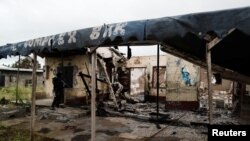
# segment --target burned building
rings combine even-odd
[[[62,58],[61,56],[57,57],[45,57],[45,79],[46,93],[49,97],[53,96],[52,92],[53,92],[52,78],[56,75],[57,72],[61,72],[63,76],[63,80],[65,84],[64,95],[62,99],[62,103],[69,105],[80,105],[88,103],[89,98],[90,94],[91,84],[91,61],[89,53],[82,53],[82,54],[70,56],[65,56]],[[104,97],[109,97],[110,91],[110,86],[113,81],[116,72],[114,72],[117,68],[123,57],[119,52],[114,49],[110,48],[97,48],[98,55],[97,72],[96,77],[97,75],[97,87],[98,93]]]
[[[115,90],[112,86],[115,82],[119,82],[122,87],[121,93],[125,94],[130,97],[136,99],[136,102],[156,102],[156,82],[157,56],[134,56],[129,59],[127,59],[117,50],[113,48],[100,48],[97,50],[99,58],[97,65],[98,90],[99,94],[105,95],[105,98],[110,97],[111,93],[115,94]],[[206,70],[200,67],[182,59],[166,53],[166,54],[160,56],[159,77],[159,98],[160,102],[165,104],[166,109],[192,110],[207,106],[207,96],[205,99],[205,105],[203,97],[205,94],[207,87],[207,74]],[[90,77],[91,65],[90,57],[87,53],[82,55],[64,56],[64,58],[58,57],[46,57],[45,86],[47,87],[46,92],[50,98],[52,95],[52,79],[57,72],[63,72],[66,85],[64,91],[63,102],[68,105],[80,105],[85,104],[88,100],[88,93],[87,89],[91,89]],[[215,95],[216,102],[221,102],[221,96],[227,96],[227,98],[223,103],[231,107],[232,105],[232,96],[224,95],[229,93],[233,82],[223,78],[219,84],[213,84],[214,94],[225,94],[223,95],[218,95],[218,100]],[[80,72],[84,74],[87,85],[83,84],[83,80],[79,75]]]
[[[97,78],[104,81],[98,81],[98,85],[99,93],[107,95],[113,92],[115,93],[115,90],[110,91],[109,83],[114,84],[112,83],[118,82],[122,85],[122,89],[121,93],[125,93],[132,98],[138,98],[137,102],[143,102],[147,101],[154,102],[156,101],[156,56],[136,56],[127,60],[121,55],[114,53],[115,49],[107,48],[99,48],[97,51],[99,55],[99,58],[104,62],[98,61],[97,66]],[[199,67],[192,64],[182,59],[181,59],[168,54],[160,56],[160,71],[159,75],[160,89],[159,98],[162,103],[166,104],[166,109],[197,109],[199,105],[198,98],[198,83],[200,79]],[[62,59],[61,57],[47,57],[45,62],[46,66],[45,79],[46,91],[47,95],[52,96],[52,79],[57,72],[63,72],[64,79],[66,86],[64,89],[64,103],[71,105],[84,104],[86,101],[86,87],[83,83],[81,77],[79,77],[79,72],[90,76],[91,69],[90,64],[90,58],[87,53],[82,55],[66,56]],[[90,78],[86,78],[87,86],[91,88]],[[103,68],[103,63],[105,63],[105,68]],[[108,77],[109,82],[106,81]]]
[[[201,73],[199,68],[181,59],[166,57],[166,61],[160,61],[157,59],[157,68],[153,63],[150,67],[150,61],[155,62],[155,59],[146,59],[144,66],[141,59],[129,59],[136,64],[127,65],[128,69],[123,66],[119,66],[119,62],[124,63],[122,57],[117,57],[118,60],[108,57],[99,53],[96,49],[100,47],[107,47],[149,45],[157,45],[158,53],[160,48],[163,51],[184,59],[202,67],[207,67],[207,93],[208,109],[204,110],[206,116],[204,120],[212,124],[214,115],[213,84],[211,83],[212,71],[218,74],[223,78],[238,82],[233,85],[233,96],[232,101],[238,101],[240,114],[242,118],[249,118],[249,87],[245,84],[250,82],[249,56],[250,48],[248,47],[250,36],[249,24],[250,22],[250,7],[234,9],[169,17],[126,22],[111,24],[106,24],[96,27],[82,29],[54,35],[1,46],[0,51],[0,58],[4,58],[10,55],[19,55],[26,56],[33,53],[35,61],[37,55],[46,57],[46,83],[47,93],[52,93],[52,87],[51,80],[54,74],[61,71],[64,76],[64,80],[67,85],[64,90],[63,101],[66,104],[71,102],[75,104],[80,99],[79,103],[83,103],[87,93],[91,93],[91,133],[92,141],[95,141],[96,125],[96,95],[108,93],[112,95],[110,97],[114,102],[117,108],[116,98],[119,92],[126,94],[131,93],[132,96],[143,95],[149,99],[154,99],[156,90],[157,95],[157,99],[165,99],[165,107],[170,109],[172,108],[193,109],[198,107],[198,98],[199,82],[201,78]],[[31,120],[35,120],[35,100],[34,95],[35,87],[33,84]],[[159,114],[159,102],[150,105],[155,112],[158,120]],[[83,84],[81,87],[79,74],[89,79],[82,79]],[[126,81],[126,75],[130,78],[130,82]],[[174,122],[181,117],[175,117]],[[33,128],[35,122],[31,122]],[[160,53],[156,54],[158,59]],[[91,85],[88,83],[91,78]],[[137,112],[133,108],[132,112]],[[125,95],[128,100],[130,98]]]
[[[160,56],[159,77],[159,89],[160,87],[159,96],[159,101],[166,104],[166,109],[197,109],[199,106],[198,97],[198,93],[197,89],[199,85],[198,84],[200,78],[199,71],[199,67],[192,64],[182,59],[176,57],[169,54],[165,54]],[[133,57],[127,61],[127,67],[130,71],[130,95],[138,95],[143,93],[146,101],[156,102],[156,84],[157,80],[156,78],[157,60],[157,56],[139,56]]]
[[[91,70],[89,57],[86,53],[81,55],[75,55],[71,56],[63,57],[63,59],[60,57],[46,57],[45,60],[45,80],[46,94],[50,97],[54,96],[53,95],[52,93],[53,89],[52,79],[56,74],[58,72],[62,72],[63,76],[63,79],[66,84],[65,88],[64,89],[64,94],[62,100],[63,103],[70,105],[80,105],[85,104],[88,98],[87,97],[87,89],[83,83],[82,79],[79,75],[80,72],[84,74],[89,77],[84,78],[90,90],[91,85],[90,78],[90,74]],[[98,81],[98,89],[102,90],[102,93],[107,93],[107,88],[106,84],[101,81]]]

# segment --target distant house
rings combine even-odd
[[[4,66],[0,66],[0,87],[7,87],[16,86],[17,84],[17,80],[18,68],[12,68]],[[27,87],[32,85],[32,69],[26,69],[20,68],[19,71],[19,83],[18,81],[19,86],[23,86]],[[41,70],[37,70],[37,86],[43,86],[44,81],[43,76],[43,70],[39,69]]]

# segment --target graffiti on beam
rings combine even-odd
[[[90,38],[91,40],[95,40],[99,38],[102,32],[102,36],[103,38],[110,37],[113,35],[115,36],[120,35],[122,36],[125,35],[125,28],[127,24],[127,22],[122,23],[115,24],[105,25],[104,28],[105,28],[103,33],[102,31],[101,33],[102,29],[103,26],[97,27],[92,28],[92,33],[90,34]]]
[[[58,35],[49,36],[35,39],[26,41],[24,44],[25,49],[27,47],[29,47],[44,46],[59,45],[63,45],[67,43],[67,44],[76,43],[76,37],[77,31],[72,31],[70,32],[62,33]]]

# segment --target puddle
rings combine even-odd
[[[181,139],[176,137],[153,137],[155,138],[148,140],[144,140],[147,141],[167,141],[165,140],[170,141],[181,141]]]
[[[76,128],[76,130],[75,128],[73,132],[75,133],[85,131],[85,129]]]
[[[108,141],[181,141],[181,139],[176,137],[155,137],[152,139],[147,138],[139,139],[129,139],[118,137],[114,137],[110,140]]]
[[[48,128],[43,128],[41,129],[39,129],[41,130],[37,132],[41,133],[46,134],[50,132],[51,130]]]
[[[71,141],[89,141],[91,137],[91,135],[89,134],[85,134],[87,135],[78,135],[72,138]]]
[[[139,125],[138,128],[150,128],[150,126]]]
[[[115,128],[119,127],[117,128],[124,126],[124,125],[118,122],[113,122],[109,120],[105,119],[104,119],[99,123],[97,123],[103,127]]]
[[[78,127],[75,126],[72,126],[66,125],[68,126],[64,126],[61,130],[74,130]]]
[[[97,130],[97,133],[103,133],[110,136],[113,136],[121,132],[116,131],[102,130]]]

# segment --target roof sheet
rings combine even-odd
[[[143,45],[160,43],[161,44],[171,46],[175,50],[188,56],[194,59],[204,61],[205,59],[205,46],[206,42],[203,38],[207,33],[212,32],[217,36],[224,40],[213,49],[212,56],[212,63],[236,71],[245,75],[250,76],[250,70],[247,65],[250,60],[248,54],[250,51],[250,47],[248,42],[250,38],[250,7],[246,7],[244,8],[232,9],[220,11],[209,12],[190,14],[180,16],[168,17],[146,20],[134,21],[103,25],[98,27],[87,28],[49,36],[25,41],[17,43],[10,44],[0,47],[0,58],[6,57],[8,55],[15,55],[19,54],[24,55],[28,55],[32,52],[35,52],[39,54],[47,53],[60,52],[77,51],[85,49],[88,47],[108,46],[117,45]],[[226,36],[229,30],[234,28],[238,30],[231,36]],[[164,50],[168,50],[166,46]]]

